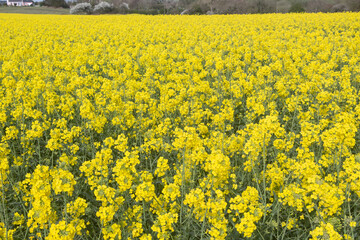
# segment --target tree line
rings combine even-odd
[[[64,7],[74,5],[78,3],[87,2],[94,6],[103,1],[108,2],[114,6],[114,13],[132,13],[155,14],[232,14],[267,13],[307,12],[332,12],[355,11],[360,11],[360,0],[75,0],[72,2],[65,2],[65,0],[44,0],[43,5],[47,6]]]

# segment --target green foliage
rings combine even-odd
[[[66,0],[44,0],[42,4],[43,6],[54,7],[69,8],[69,5],[64,1]]]
[[[297,3],[292,4],[289,10],[289,12],[298,13],[305,12],[305,10],[303,6],[300,2],[295,2]]]
[[[69,10],[64,8],[60,8],[46,7],[45,6],[39,7],[10,7],[6,6],[4,7],[0,7],[0,13],[10,13],[29,14],[48,14],[65,15],[69,14]]]

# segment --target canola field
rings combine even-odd
[[[56,16],[0,14],[0,239],[16,239],[70,240],[75,239],[264,239],[360,239],[360,13],[319,14],[284,14],[209,16]]]

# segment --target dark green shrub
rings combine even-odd
[[[301,12],[305,12],[305,10],[302,4],[298,2],[293,4],[292,4],[289,10],[289,12],[299,13]]]

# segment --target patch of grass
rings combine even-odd
[[[41,7],[35,7],[37,6],[31,7],[13,7],[3,6],[1,7],[0,8],[0,13],[10,13],[29,14],[53,14],[62,15],[69,14],[69,9],[61,8]]]

